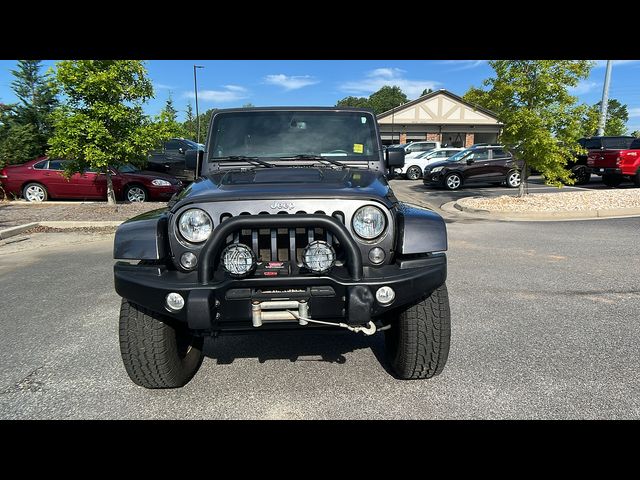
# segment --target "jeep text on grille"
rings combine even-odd
[[[218,110],[211,119],[205,151],[188,150],[186,162],[197,169],[198,179],[170,201],[167,207],[135,217],[118,227],[114,244],[115,289],[123,299],[120,316],[120,346],[125,367],[133,382],[148,388],[183,387],[197,371],[203,359],[202,347],[205,336],[289,330],[301,331],[340,330],[369,336],[384,331],[389,364],[394,374],[403,379],[429,378],[441,372],[449,355],[450,317],[446,284],[446,227],[442,218],[430,210],[398,202],[385,177],[390,170],[404,164],[404,149],[382,148],[375,116],[370,110],[350,108],[274,107]]]

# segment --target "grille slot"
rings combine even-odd
[[[227,237],[226,244],[235,243],[242,243],[250,246],[258,258],[262,261],[290,261],[298,266],[302,266],[302,253],[305,247],[314,240],[323,240],[333,246],[338,260],[342,260],[344,256],[339,243],[336,238],[323,228],[313,228],[297,228],[245,229],[235,232]],[[344,215],[339,212],[333,212],[332,216],[344,224]],[[221,222],[234,216],[226,212],[220,215]],[[286,215],[290,212],[282,211],[271,214]],[[338,266],[344,263],[341,261],[337,261]],[[319,211],[318,215],[327,213]],[[304,212],[296,212],[296,214],[304,214]],[[247,211],[240,214],[248,215]],[[259,212],[263,214],[268,212]]]

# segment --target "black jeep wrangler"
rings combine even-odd
[[[213,115],[204,152],[193,151],[186,160],[196,166],[199,178],[171,200],[166,208],[143,214],[122,224],[116,231],[114,249],[115,290],[123,298],[120,315],[120,349],[126,369],[134,383],[149,388],[183,387],[193,376],[202,362],[204,336],[288,330],[309,331],[346,329],[368,335],[384,330],[390,368],[401,379],[429,378],[441,372],[447,360],[450,337],[450,315],[446,281],[447,234],[444,220],[432,211],[399,202],[387,182],[386,173],[404,163],[403,149],[382,149],[376,117],[370,110],[351,108],[276,108],[221,109]]]

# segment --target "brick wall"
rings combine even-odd
[[[465,138],[465,145],[464,143],[465,148],[467,148],[474,144],[474,134],[472,133],[466,133]]]
[[[440,134],[438,133],[427,133],[426,136],[426,140],[429,141],[436,141],[440,142],[441,141]]]

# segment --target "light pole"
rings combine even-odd
[[[194,79],[195,102],[196,111],[197,129],[197,137],[196,142],[200,144],[200,121],[199,114],[198,99],[197,78],[196,69],[200,68],[204,68],[204,66],[198,65],[193,65]]]
[[[611,60],[607,60],[605,79],[601,103],[600,111],[599,128],[598,126],[597,136],[603,136],[606,125],[606,121],[608,106],[608,101],[609,89],[611,74],[612,62]]]

